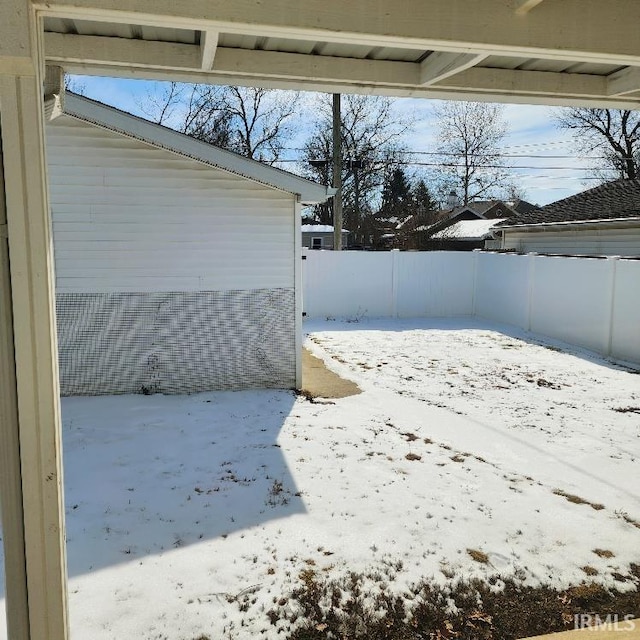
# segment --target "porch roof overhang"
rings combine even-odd
[[[8,243],[0,243],[0,290],[5,311],[0,320],[0,357],[3,475],[1,484],[6,569],[10,638],[64,640],[68,637],[61,453],[60,410],[58,396],[52,254],[41,104],[44,63],[59,66],[72,73],[338,92],[555,105],[599,106],[626,109],[640,108],[640,43],[637,36],[640,8],[637,0],[419,0],[351,0],[187,0],[1,0],[0,5],[0,95],[2,154],[0,185],[0,236],[8,236]]]
[[[540,104],[640,108],[640,47],[637,42],[640,5],[634,0],[613,0],[607,4],[597,0],[441,0],[405,0],[400,5],[392,0],[355,0],[347,5],[340,0],[272,0],[265,2],[238,0],[231,2],[152,0],[46,0],[33,3],[44,22],[44,58],[72,73],[133,78],[162,79],[320,91]]]

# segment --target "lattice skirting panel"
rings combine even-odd
[[[180,394],[222,389],[267,388],[292,388],[295,384],[295,298],[293,289],[270,289],[248,291],[84,294],[57,294],[57,313],[61,390],[62,395],[95,395],[133,393],[153,393]]]

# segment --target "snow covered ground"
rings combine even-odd
[[[214,638],[276,637],[265,613],[294,586],[303,568],[331,577],[353,570],[380,570],[392,577],[396,589],[424,577],[516,575],[530,583],[549,582],[560,586],[588,579],[584,568],[598,580],[624,589],[629,562],[640,562],[640,376],[584,353],[562,351],[531,336],[469,319],[399,321],[315,322],[306,325],[308,347],[338,373],[358,382],[364,393],[340,400],[311,402],[290,392],[265,391],[208,393],[186,397],[132,396],[63,399],[66,501],[72,638],[192,640],[202,633]],[[487,565],[472,559],[469,549],[487,554]]]

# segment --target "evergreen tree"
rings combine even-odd
[[[428,214],[428,213],[437,211],[439,208],[438,202],[433,197],[424,179],[419,179],[412,188],[413,208],[414,214],[423,216]]]
[[[377,218],[383,224],[395,226],[398,223],[403,221],[413,213],[413,200],[411,187],[403,167],[395,167],[383,185],[382,196],[382,203]]]

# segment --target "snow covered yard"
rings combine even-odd
[[[640,558],[640,376],[587,354],[561,351],[556,346],[473,319],[307,323],[307,346],[337,372],[357,382],[364,393],[335,401],[309,400],[289,392],[266,391],[211,393],[186,397],[148,396],[63,399],[65,474],[72,637],[99,640],[127,638],[193,640],[201,634],[214,638],[275,637],[284,620],[272,627],[267,614],[274,606],[287,607],[286,598],[304,570],[328,578],[354,571],[379,571],[394,590],[429,576],[441,582],[460,576],[514,576],[531,584],[546,583],[564,586],[588,579],[623,588],[632,586],[628,566]]]

